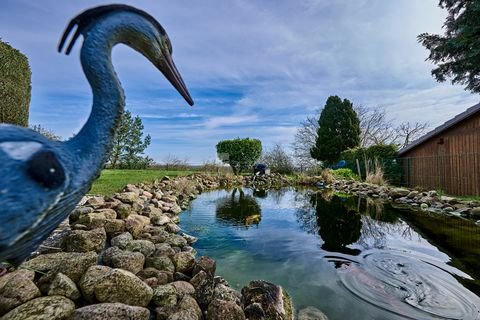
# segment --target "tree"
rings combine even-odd
[[[420,137],[426,130],[428,123],[422,123],[418,122],[412,123],[408,122],[404,122],[399,125],[396,129],[396,138],[395,142],[397,146],[401,149],[405,147],[416,139]]]
[[[251,168],[255,162],[260,158],[262,151],[262,145],[260,140],[247,138],[243,139],[237,138],[232,140],[225,140],[221,141],[216,145],[217,155],[222,162],[231,165],[234,175]]]
[[[43,127],[39,124],[38,125],[34,125],[30,126],[30,129],[39,133],[51,140],[55,140],[59,141],[63,139],[58,135],[54,133],[54,132]]]
[[[150,135],[148,135],[142,140],[144,126],[143,126],[141,118],[137,116],[133,119],[131,112],[125,111],[120,119],[120,123],[115,136],[113,147],[109,155],[108,161],[113,169],[118,166],[129,169],[140,168],[145,168],[152,162],[151,158],[141,156],[146,148],[150,145],[151,141]]]
[[[382,108],[368,108],[358,104],[354,109],[359,119],[361,132],[360,137],[360,147],[367,147],[373,145],[389,144],[395,139],[396,133],[391,120],[387,118],[386,110]]]
[[[444,82],[448,78],[452,78],[452,84],[459,84],[466,85],[465,89],[475,93],[480,92],[480,6],[478,1],[466,0],[440,0],[439,5],[442,9],[446,9],[448,13],[446,20],[442,27],[445,31],[444,35],[423,33],[418,36],[417,40],[431,52],[427,58],[438,66],[431,71],[433,77],[439,82]]]
[[[301,123],[295,134],[293,145],[292,143],[293,155],[297,165],[302,168],[311,168],[317,166],[317,160],[312,157],[310,151],[315,145],[317,138],[318,124],[319,116],[321,111],[320,109],[312,116],[308,116],[306,120]]]
[[[0,122],[5,123],[9,123],[27,127],[28,125],[29,110],[31,94],[31,72],[27,57],[17,50],[12,47],[8,44],[0,40]]]
[[[318,136],[314,147],[310,150],[312,157],[321,161],[331,164],[338,160],[341,152],[347,149],[358,146],[360,142],[360,124],[357,116],[350,101],[346,99],[342,100],[337,96],[330,96],[327,100],[325,107],[322,111],[318,122],[319,126],[317,133]]]
[[[294,168],[293,160],[287,152],[277,143],[273,148],[265,153],[262,161],[268,165],[273,172],[284,174],[289,174],[293,172]]]

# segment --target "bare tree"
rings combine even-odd
[[[395,129],[396,133],[396,136],[394,141],[399,147],[401,149],[405,147],[416,139],[420,137],[426,130],[428,126],[428,122],[419,123],[421,122],[410,123],[412,122],[403,122]]]
[[[166,170],[183,170],[187,168],[188,166],[188,159],[181,159],[177,156],[171,154],[167,154],[169,155],[165,156],[163,161]]]
[[[308,168],[313,167],[319,162],[311,157],[310,150],[315,144],[317,139],[318,124],[321,108],[314,113],[316,114],[309,116],[301,123],[294,137],[294,141],[292,145],[293,153],[294,158],[298,166]]]
[[[392,142],[396,135],[396,131],[393,129],[392,120],[387,118],[386,110],[383,108],[367,108],[361,105],[356,105],[354,109],[360,121],[361,134],[360,139],[360,146],[363,147],[380,144],[388,144]]]
[[[273,172],[284,174],[289,174],[293,172],[294,168],[293,160],[289,154],[277,143],[273,148],[265,152],[263,156],[263,161],[270,167]]]
[[[43,135],[49,139],[58,141],[62,140],[62,138],[51,130],[44,128],[39,124],[37,125],[31,125],[30,128],[31,129]]]

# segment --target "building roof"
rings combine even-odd
[[[459,123],[480,111],[480,103],[469,108],[465,111],[457,115],[453,118],[447,121],[443,124],[437,127],[423,136],[416,140],[411,143],[404,148],[398,151],[398,155],[400,156],[409,151],[415,148],[446,130]]]

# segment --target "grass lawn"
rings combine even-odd
[[[89,194],[105,195],[111,195],[121,190],[126,184],[134,184],[143,182],[145,183],[152,182],[153,180],[161,178],[166,175],[173,177],[181,175],[187,175],[196,171],[180,170],[170,170],[172,171],[151,169],[145,170],[133,170],[111,169],[106,169],[101,172],[100,177],[94,182],[92,188],[89,192]]]

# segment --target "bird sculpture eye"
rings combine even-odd
[[[56,188],[60,186],[64,183],[65,179],[65,174],[64,170],[62,166],[53,152],[49,151],[39,151],[32,156],[27,162],[26,167],[26,171],[30,177],[34,179],[37,183],[44,187],[48,189],[52,189]]]

